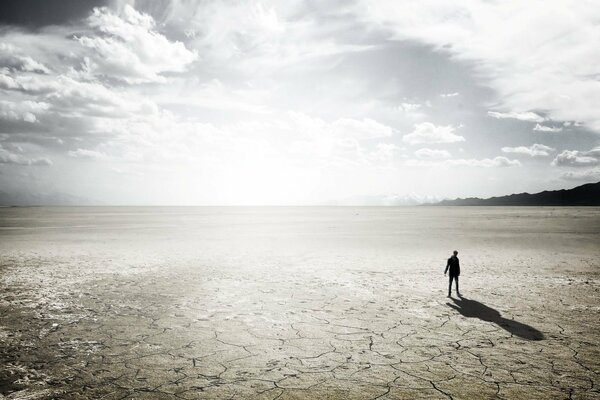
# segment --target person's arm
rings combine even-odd
[[[450,259],[448,259],[446,267],[444,273],[445,276],[450,266]]]

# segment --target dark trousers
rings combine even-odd
[[[459,293],[459,276],[449,275],[449,284],[448,295],[452,294],[451,293],[451,291],[452,281],[455,280],[456,284],[456,292]]]

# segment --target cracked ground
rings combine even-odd
[[[394,399],[398,398],[483,399],[600,399],[600,210],[596,208],[349,208],[2,208],[0,212],[0,399]],[[462,297],[447,298],[447,278],[442,275],[446,260],[454,249],[459,250],[462,273],[460,281]]]

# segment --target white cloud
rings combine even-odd
[[[102,160],[108,158],[108,156],[104,153],[98,151],[86,149],[78,148],[79,149],[73,151],[69,151],[68,154],[70,157],[79,158],[84,158],[96,160]]]
[[[501,150],[506,153],[510,153],[523,154],[528,155],[533,157],[538,156],[549,156],[550,152],[554,152],[556,149],[540,144],[534,144],[528,147],[524,146],[512,147],[503,147]]]
[[[549,132],[558,132],[562,131],[563,128],[559,126],[560,127],[556,127],[552,126],[553,127],[542,125],[538,123],[533,129],[534,131]]]
[[[93,51],[93,60],[87,65],[92,73],[106,76],[132,83],[159,81],[165,81],[161,73],[168,72],[180,72],[185,71],[189,64],[197,59],[197,54],[189,50],[180,42],[171,42],[166,37],[155,30],[155,22],[150,15],[138,12],[127,4],[120,15],[114,13],[106,7],[96,8],[88,19],[89,26],[97,30],[101,35],[77,37],[78,42]]]
[[[452,125],[444,126],[437,126],[429,122],[424,122],[415,125],[414,131],[408,134],[403,136],[403,141],[408,144],[431,143],[451,143],[465,141],[464,137],[454,134],[455,129]]]
[[[562,173],[560,177],[565,180],[574,181],[580,181],[595,182],[600,181],[600,168],[593,168],[591,169],[575,171],[567,171]]]
[[[521,166],[521,163],[517,160],[511,160],[502,156],[498,156],[492,159],[488,158],[480,159],[450,159],[442,161],[418,160],[406,160],[405,165],[410,166],[435,167],[452,167],[456,166],[494,168],[492,167],[512,167]]]
[[[364,144],[368,140],[388,138],[394,134],[394,129],[371,119],[362,119],[340,118],[329,123],[319,118],[312,117],[306,114],[294,112],[287,112],[280,121],[271,120],[272,128],[284,127],[292,141],[290,151],[295,155],[301,156],[306,166],[314,165],[329,166],[355,166],[360,165],[366,167],[390,163],[400,149],[393,143],[377,143],[374,149]]]
[[[29,166],[49,166],[53,165],[52,161],[48,157],[28,158],[22,154],[18,154],[10,151],[6,149],[0,144],[0,164],[11,164]]]
[[[37,116],[47,112],[50,106],[48,103],[27,100],[23,101],[8,101],[0,100],[0,119],[23,121],[31,123],[38,122]]]
[[[415,103],[401,103],[399,107],[400,110],[406,112],[413,112],[419,110],[422,106],[421,104]]]
[[[0,71],[0,88],[21,92],[44,102],[24,101],[19,105],[14,102],[4,102],[13,104],[4,107],[8,109],[20,109],[35,115],[46,111],[50,106],[63,114],[67,115],[120,117],[129,116],[133,113],[157,113],[156,105],[148,99],[123,89],[111,88],[97,82],[80,81],[65,75],[54,76],[50,75],[10,75],[5,71]]]
[[[14,46],[8,43],[0,43],[0,67],[16,69],[27,72],[50,73],[50,71],[46,66],[30,57],[22,54],[21,51]]]
[[[432,46],[458,60],[472,62],[483,82],[496,91],[499,107],[509,111],[543,110],[549,119],[560,121],[572,120],[580,121],[593,130],[600,131],[600,86],[597,80],[600,62],[600,49],[597,43],[598,21],[600,17],[600,9],[594,1],[586,0],[542,1],[500,1],[472,0],[460,2],[450,2],[443,0],[428,0],[416,2],[405,0],[386,2],[361,2],[361,7],[355,11],[375,27],[388,29],[392,38],[399,40],[415,40]]]
[[[263,90],[254,89],[246,87],[240,88],[227,85],[218,79],[212,79],[200,82],[197,78],[185,78],[181,79],[172,79],[169,83],[170,93],[165,93],[162,87],[160,97],[156,100],[162,105],[188,107],[195,107],[207,109],[223,110],[228,112],[235,111],[262,114],[268,113],[270,110],[266,107],[263,104],[270,94]]]
[[[252,74],[263,74],[301,64],[304,72],[313,66],[312,62],[323,58],[362,51],[372,48],[371,44],[352,43],[333,33],[347,24],[354,28],[352,20],[339,19],[334,27],[319,20],[320,12],[308,5],[302,2],[258,2],[250,0],[242,0],[234,2],[208,2],[200,6],[194,2],[174,1],[164,10],[161,21],[166,27],[188,37],[186,44],[199,52],[206,63],[212,63],[217,67],[224,66]]]
[[[502,156],[498,156],[492,159],[487,158],[481,159],[463,159],[447,160],[444,162],[448,165],[453,165],[475,167],[484,167],[488,168],[493,167],[510,167],[519,166],[522,164],[517,160],[511,160]]]
[[[427,148],[423,148],[418,150],[414,153],[417,158],[422,159],[440,159],[449,158],[452,156],[451,155],[448,151],[444,150],[432,149]]]
[[[387,162],[391,161],[395,158],[396,154],[400,149],[398,146],[392,143],[377,143],[375,150],[368,154],[368,157],[372,160],[376,162]]]
[[[440,94],[440,97],[445,98],[447,98],[459,96],[459,92],[454,92],[450,93],[444,93]]]
[[[545,120],[543,117],[533,112],[509,112],[505,113],[490,111],[488,111],[488,116],[499,119],[516,119],[524,121],[541,122]]]
[[[569,150],[565,150],[556,156],[552,163],[553,165],[558,166],[584,167],[589,166],[594,166],[600,164],[600,146],[587,151]]]
[[[343,137],[350,137],[358,140],[380,138],[392,136],[394,132],[392,128],[376,121],[372,119],[367,118],[360,120],[345,118],[340,118],[329,125],[334,134]]]

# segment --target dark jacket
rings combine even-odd
[[[457,257],[453,255],[448,260],[446,268],[444,273],[446,273],[449,269],[450,271],[450,276],[459,276],[460,274],[460,266],[458,257]]]

